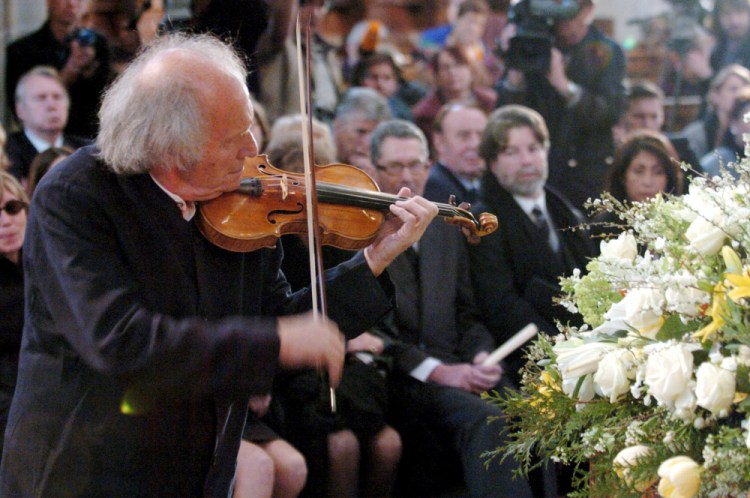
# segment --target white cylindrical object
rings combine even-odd
[[[533,323],[529,323],[523,328],[500,346],[487,357],[482,364],[486,366],[497,364],[510,354],[536,335],[538,331],[537,326]]]

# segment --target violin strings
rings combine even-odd
[[[372,209],[385,210],[392,204],[399,200],[406,200],[406,198],[391,194],[375,191],[370,191],[357,187],[345,186],[327,182],[318,182],[318,192],[320,196],[320,201],[354,206]],[[471,212],[449,204],[434,202],[438,209],[438,214],[443,217],[461,217],[469,220],[476,225],[480,225]],[[283,190],[281,177],[273,176],[256,179],[262,184],[262,190],[273,193]],[[304,187],[304,182],[292,180],[300,187]],[[287,179],[287,186],[291,182]]]

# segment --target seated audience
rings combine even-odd
[[[502,411],[477,396],[483,391],[507,386],[500,365],[482,365],[495,343],[480,320],[471,289],[464,240],[459,229],[436,219],[427,229],[418,246],[408,250],[389,266],[389,273],[396,287],[396,309],[377,327],[385,338],[386,356],[393,359],[393,373],[389,382],[391,387],[392,418],[405,441],[404,447],[413,467],[401,468],[402,478],[415,486],[402,490],[408,495],[436,496],[444,474],[432,475],[426,481],[418,482],[425,469],[446,469],[437,461],[443,457],[433,451],[438,443],[458,454],[465,486],[470,496],[532,496],[526,480],[512,478],[514,464],[509,461],[485,467],[481,454],[502,443]],[[428,145],[425,136],[414,124],[401,120],[387,120],[378,125],[372,135],[372,157],[377,169],[378,184],[385,193],[398,194],[403,187],[408,187],[414,195],[421,195],[428,177]],[[497,423],[487,424],[488,417],[498,417]]]
[[[382,352],[382,341],[368,332],[347,342],[347,355],[341,383],[336,391],[337,413],[331,413],[329,394],[317,372],[307,371],[284,375],[277,383],[274,395],[281,399],[285,416],[284,431],[290,441],[305,455],[309,469],[309,477],[304,494],[316,496],[386,496],[391,493],[401,452],[401,440],[398,433],[385,422],[387,391],[382,372],[374,365],[366,365],[356,356],[364,352]],[[298,115],[280,117],[274,124],[267,152],[270,162],[276,167],[296,173],[304,172],[304,151],[302,141],[302,118]],[[310,279],[307,235],[289,234],[281,237],[285,255],[281,267],[293,290],[309,286]],[[335,162],[335,149],[329,128],[314,118],[312,128],[316,164],[323,165]],[[351,258],[352,252],[325,245],[323,251],[324,266],[328,268]]]
[[[709,107],[707,114],[702,118],[689,124],[682,130],[682,134],[689,139],[690,145],[697,157],[701,157],[720,146],[729,127],[729,116],[733,106],[736,95],[744,88],[750,86],[750,70],[737,64],[730,64],[719,71],[711,81],[707,99]]]
[[[28,198],[24,189],[14,177],[5,171],[0,171],[0,317],[0,391],[0,431],[4,432],[11,402],[15,390],[24,317],[24,290],[21,251],[24,240],[28,207]],[[3,445],[0,437],[0,453]]]
[[[447,103],[454,102],[472,103],[486,112],[490,112],[495,106],[497,95],[492,88],[480,85],[475,80],[475,76],[470,61],[460,48],[454,46],[441,48],[432,59],[432,66],[435,77],[435,87],[411,109],[416,123],[427,136],[431,131],[433,123],[441,107]]]
[[[20,78],[16,87],[16,112],[22,124],[22,130],[10,135],[5,147],[11,163],[10,172],[24,182],[28,179],[30,165],[35,156],[49,148],[66,146],[75,149],[88,144],[89,140],[65,133],[64,130],[69,116],[70,102],[65,88],[57,71],[50,66],[39,66],[34,68]]]

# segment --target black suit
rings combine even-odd
[[[163,496],[226,496],[232,478],[249,395],[270,393],[279,350],[275,316],[300,311],[311,306],[308,291],[291,294],[280,270],[281,248],[234,254],[212,245],[196,231],[195,222],[185,222],[175,204],[147,174],[119,176],[93,157],[97,150],[87,146],[44,177],[38,188],[30,210],[24,253],[26,311],[18,383],[8,422],[0,474],[0,495]],[[332,271],[327,297],[332,316],[346,333],[358,333],[390,309],[390,302],[361,255]]]
[[[473,394],[458,388],[422,382],[409,376],[410,372],[430,356],[447,363],[470,363],[479,351],[492,351],[494,342],[478,316],[471,289],[465,245],[460,230],[435,219],[419,242],[418,276],[406,253],[400,256],[388,268],[396,288],[396,309],[388,322],[382,324],[382,331],[394,341],[387,344],[386,354],[393,357],[395,372],[391,377],[394,424],[404,438],[404,460],[407,464],[415,458],[438,459],[429,445],[438,439],[459,453],[465,483],[472,496],[531,496],[526,481],[510,479],[513,466],[510,462],[485,469],[480,454],[501,444],[502,422],[486,424],[488,417],[503,415],[500,410]],[[428,463],[421,462],[403,473],[423,472]],[[441,477],[432,475],[424,486],[435,485],[433,480]],[[408,495],[425,493],[412,489],[406,490]],[[427,495],[441,490],[430,488]]]
[[[502,188],[493,174],[488,171],[483,178],[483,186],[475,212],[487,211],[497,215],[499,223],[498,231],[483,238],[480,243],[469,248],[473,284],[478,303],[486,324],[500,344],[530,322],[534,322],[541,330],[551,334],[558,333],[553,321],[558,318],[563,323],[578,319],[552,300],[560,291],[558,280],[561,275],[570,275],[575,267],[584,270],[588,259],[594,252],[588,230],[565,230],[583,223],[583,219],[566,200],[549,188],[545,188],[547,209],[560,241],[560,253],[555,253],[528,216],[509,193]],[[519,378],[517,372],[524,362],[521,353],[517,351],[508,358],[509,374],[516,382]]]
[[[457,205],[464,201],[471,203],[476,201],[477,192],[468,190],[455,174],[440,162],[436,162],[431,168],[427,182],[425,186],[423,197],[436,202],[447,203],[449,199],[450,195],[455,195]]]
[[[23,131],[19,131],[13,133],[9,136],[5,146],[6,152],[11,162],[9,172],[20,179],[24,178],[28,178],[31,163],[38,153],[39,153]],[[90,144],[90,140],[74,136],[67,135],[63,135],[63,145],[74,150]]]

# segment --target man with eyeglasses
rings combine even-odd
[[[493,339],[480,321],[471,290],[465,244],[460,229],[434,219],[417,245],[396,258],[387,269],[396,287],[396,309],[375,329],[385,341],[385,354],[393,358],[394,369],[390,379],[393,421],[404,442],[401,491],[406,495],[431,496],[446,490],[446,476],[454,474],[457,467],[462,469],[464,485],[472,496],[531,496],[526,481],[511,479],[513,466],[511,461],[486,469],[480,454],[501,444],[502,422],[487,424],[488,417],[501,416],[503,412],[482,400],[477,394],[501,385],[502,367],[482,364],[494,346]],[[428,146],[425,136],[415,124],[401,120],[387,120],[378,125],[372,133],[371,156],[377,172],[377,182],[384,192],[397,194],[402,187],[408,187],[413,195],[421,195],[428,177]],[[461,464],[454,462],[457,454]]]
[[[451,103],[444,106],[439,112],[434,122],[432,139],[437,158],[431,169],[424,193],[425,198],[438,202],[448,202],[450,195],[455,195],[458,203],[464,202],[474,203],[477,197],[481,176],[485,169],[485,164],[478,152],[479,143],[487,121],[486,113],[474,104]]]

